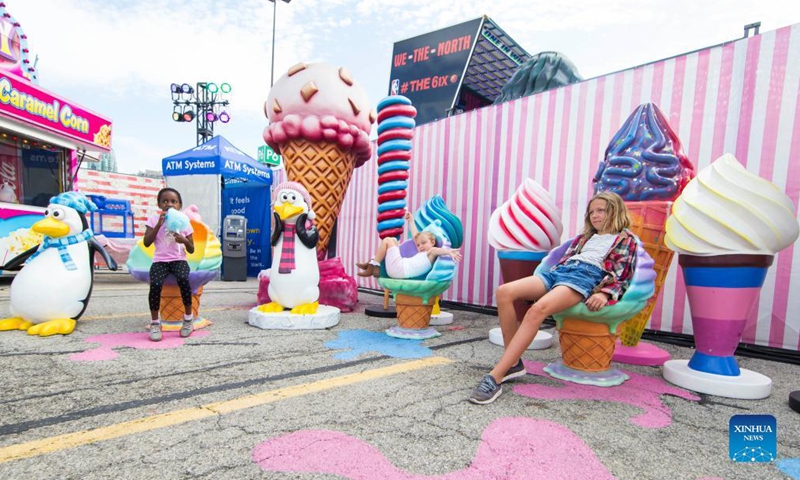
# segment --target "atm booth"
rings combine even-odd
[[[83,160],[111,150],[112,124],[110,119],[47,90],[38,84],[36,73],[30,62],[27,39],[20,25],[0,2],[0,43],[5,46],[0,52],[0,265],[41,242],[40,236],[30,230],[30,226],[42,217],[50,198],[60,193],[77,189],[76,183],[78,171]]]
[[[245,154],[221,136],[216,136],[205,143],[162,160],[162,168],[167,186],[177,189],[181,194],[185,205],[196,204],[203,220],[217,235],[223,245],[223,260],[222,275],[223,279],[232,275],[240,276],[239,272],[242,256],[246,261],[246,272],[248,277],[256,277],[260,271],[269,268],[271,264],[270,232],[271,228],[271,196],[272,170]],[[244,217],[246,221],[245,239],[227,237],[223,221],[230,215]],[[246,244],[245,252],[226,248],[236,244],[235,239]],[[226,238],[235,242],[226,244]],[[229,271],[228,266],[236,272]]]

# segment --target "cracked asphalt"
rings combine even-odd
[[[379,349],[346,361],[333,358],[339,351],[324,346],[347,330],[383,331],[396,321],[363,315],[365,306],[382,302],[382,297],[360,293],[358,311],[342,315],[339,325],[328,330],[285,331],[261,330],[246,324],[247,310],[256,304],[257,281],[209,283],[202,296],[201,314],[213,322],[203,335],[194,334],[181,347],[152,349],[134,345],[114,347],[115,358],[96,361],[77,361],[71,357],[100,346],[84,340],[92,336],[137,332],[144,336],[147,322],[147,286],[122,273],[99,272],[88,310],[71,335],[38,338],[17,331],[0,333],[0,479],[284,479],[339,478],[328,471],[352,478],[470,478],[771,479],[790,478],[773,463],[746,465],[729,460],[728,421],[736,414],[771,414],[777,418],[778,460],[800,458],[800,415],[787,408],[788,392],[800,389],[800,366],[741,357],[740,366],[772,377],[774,390],[767,400],[747,401],[700,395],[699,402],[659,390],[664,383],[658,367],[619,366],[641,381],[607,397],[532,372],[507,387],[505,392],[493,405],[475,406],[465,399],[502,350],[488,342],[488,330],[498,325],[496,316],[453,309],[454,324],[437,328],[443,336],[422,342],[431,352],[424,358],[392,358]],[[527,352],[524,358],[532,368],[561,358],[557,345],[549,350]],[[8,312],[9,278],[0,280],[0,310]],[[675,358],[689,359],[692,349],[661,344]]]

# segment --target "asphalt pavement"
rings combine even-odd
[[[739,365],[773,379],[772,396],[762,400],[739,400],[696,394],[666,383],[659,368],[616,365],[629,373],[632,379],[619,387],[603,388],[567,384],[541,373],[541,367],[560,358],[559,346],[524,354],[529,374],[506,385],[504,394],[492,405],[478,406],[466,401],[471,390],[499,357],[501,348],[488,342],[488,330],[498,325],[496,316],[453,309],[454,323],[437,327],[442,336],[424,341],[393,340],[383,332],[397,321],[365,316],[364,307],[382,302],[382,297],[361,292],[356,312],[342,314],[339,325],[326,330],[262,330],[246,324],[248,310],[256,304],[257,281],[208,283],[201,298],[201,314],[213,323],[185,340],[170,332],[160,344],[147,341],[147,286],[122,273],[100,272],[88,310],[71,335],[39,338],[18,331],[0,332],[0,479],[250,479],[317,478],[558,479],[780,479],[800,476],[800,416],[787,406],[789,392],[800,389],[800,366],[742,357]],[[729,459],[729,421],[733,415],[774,415],[777,426],[777,461],[746,464]],[[10,280],[0,280],[0,311],[7,315]],[[690,359],[692,349],[659,343],[677,359]]]

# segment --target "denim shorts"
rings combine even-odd
[[[542,280],[548,292],[556,286],[561,285],[569,287],[582,295],[585,300],[589,297],[596,286],[602,281],[606,274],[602,269],[594,265],[578,261],[568,261],[567,263],[557,266],[553,269],[536,273],[536,276]]]

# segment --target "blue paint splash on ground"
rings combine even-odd
[[[776,466],[784,473],[786,474],[794,480],[800,480],[800,458],[796,458],[794,459],[783,459],[776,462]]]
[[[413,340],[393,338],[382,332],[376,332],[358,329],[354,330],[339,331],[339,338],[325,343],[325,346],[331,349],[347,349],[338,353],[333,357],[342,360],[351,360],[367,353],[374,352],[391,357],[408,359],[430,357],[433,352],[428,348],[421,345],[422,340]]]

